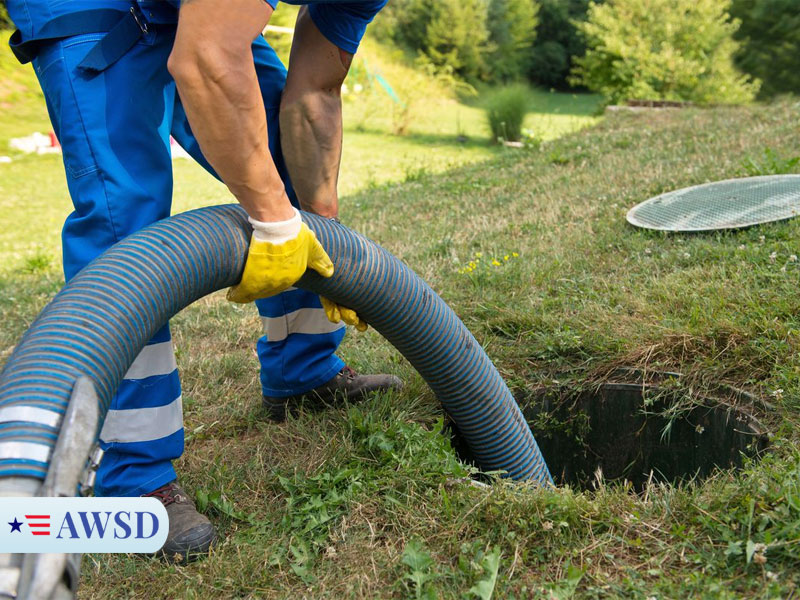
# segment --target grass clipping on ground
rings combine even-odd
[[[374,332],[348,335],[341,355],[358,370],[398,373],[409,383],[403,393],[272,425],[262,415],[253,344],[260,328],[254,309],[227,304],[218,293],[182,312],[172,323],[183,381],[187,450],[177,467],[182,480],[220,529],[224,541],[209,558],[187,566],[168,566],[155,559],[105,555],[84,557],[82,598],[160,597],[413,598],[788,597],[800,579],[800,456],[796,448],[800,384],[797,220],[709,235],[667,235],[630,228],[623,217],[631,205],[664,191],[748,173],[767,148],[789,168],[797,168],[797,104],[708,110],[658,111],[609,117],[600,126],[528,151],[503,153],[494,160],[375,189],[342,200],[349,225],[378,241],[412,266],[461,316],[516,391],[558,378],[590,378],[621,365],[686,372],[701,387],[708,381],[727,382],[769,397],[775,408],[759,415],[774,434],[772,455],[735,473],[725,471],[703,482],[678,486],[653,484],[637,495],[625,486],[599,483],[596,490],[538,490],[501,481],[490,487],[471,486],[440,432],[442,416],[433,396],[408,364]],[[52,265],[5,270],[0,286],[3,349],[9,349],[58,285]]]

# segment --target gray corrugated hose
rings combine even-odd
[[[251,232],[244,213],[236,204],[195,210],[161,221],[123,240],[81,271],[41,313],[12,353],[0,377],[0,495],[13,495],[45,478],[62,419],[77,378],[84,374],[93,382],[100,408],[100,427],[122,377],[151,336],[181,309],[209,293],[236,284],[243,268]],[[425,379],[462,433],[483,470],[503,470],[514,480],[530,480],[544,484],[552,481],[533,436],[507,386],[479,344],[444,301],[410,269],[380,246],[334,221],[303,212],[303,217],[334,261],[335,275],[327,280],[310,271],[296,284],[354,309],[403,354]]]

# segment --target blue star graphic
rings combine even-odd
[[[18,521],[15,516],[14,521],[8,523],[11,527],[11,531],[9,532],[13,532],[16,531],[21,532],[21,526],[23,523]]]

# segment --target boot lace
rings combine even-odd
[[[160,500],[165,507],[173,503],[183,501],[184,497],[179,492],[177,485],[173,482],[165,485],[149,493],[142,495],[145,497],[154,497]]]
[[[352,368],[348,366],[345,366],[341,369],[340,374],[342,375],[346,378],[349,379],[353,379],[357,377],[357,373]]]

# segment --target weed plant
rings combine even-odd
[[[770,147],[765,147],[762,152],[761,156],[756,155],[755,157],[749,156],[742,161],[742,169],[744,175],[751,176],[758,176],[788,174],[795,173],[800,170],[800,156],[784,157],[779,155]]]

